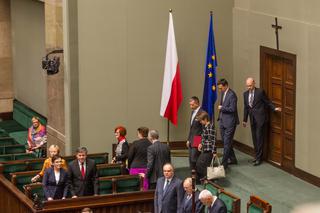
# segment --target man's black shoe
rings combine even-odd
[[[255,161],[253,164],[253,166],[259,166],[261,163],[261,161]]]

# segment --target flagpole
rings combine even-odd
[[[167,123],[167,144],[169,145],[170,131],[170,123],[168,118]]]
[[[169,146],[170,131],[170,122],[168,118],[167,120],[167,145]],[[170,7],[169,12],[172,13],[172,9]]]

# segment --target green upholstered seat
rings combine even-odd
[[[15,141],[20,144],[24,144],[23,145],[27,143],[28,131],[24,130],[26,131],[18,131],[9,133],[9,136],[13,138],[14,138]]]
[[[5,162],[9,161],[14,160],[14,156],[11,154],[7,155],[0,155],[0,162]]]
[[[6,121],[1,121],[0,124],[0,128],[4,130],[7,134],[8,133],[16,131],[21,131],[26,130],[26,128],[20,124],[20,123],[15,120],[4,120]]]
[[[98,175],[99,177],[112,176],[121,175],[121,166],[117,165],[112,167],[99,168],[98,166]]]
[[[141,185],[140,177],[138,176],[133,176],[135,177],[130,177],[123,179],[117,179],[115,180],[116,190],[117,193],[124,192],[140,191]]]
[[[102,164],[107,163],[106,156],[105,155],[101,155],[99,156],[98,154],[97,156],[93,156],[89,158],[93,160],[94,160],[96,164]]]
[[[27,193],[31,196],[28,198],[32,199],[34,198],[34,194],[37,194],[41,201],[42,199],[44,202],[45,198],[45,197],[42,185],[40,184],[36,184],[38,185],[35,185],[31,187],[30,188],[29,192]]]
[[[99,180],[99,193],[100,195],[107,194],[112,194],[113,192],[113,184],[112,179],[107,179],[105,180]]]
[[[263,213],[263,209],[260,208],[253,204],[251,204],[248,209],[248,213]]]
[[[36,161],[32,162],[28,162],[29,169],[30,171],[37,170],[41,170],[43,166],[44,161]]]
[[[232,211],[233,209],[233,205],[234,199],[226,194],[222,193],[221,192],[218,196],[225,204],[227,208],[227,212],[234,212]]]
[[[34,159],[38,157],[33,153],[22,153],[20,154],[14,154],[13,156],[15,161],[16,160],[23,160]]]
[[[212,194],[213,195],[218,196],[219,192],[219,189],[211,184],[205,184],[205,189],[209,190]]]
[[[31,178],[35,176],[35,175],[33,172],[32,174],[18,175],[17,175],[15,179],[16,183],[16,187],[21,191],[24,191],[23,186],[27,184],[30,184],[31,182]]]
[[[10,173],[25,171],[27,170],[27,164],[25,163],[20,163],[16,164],[7,164],[3,165],[4,168],[3,173],[6,178],[10,180],[11,176],[10,178]]]
[[[9,137],[4,137],[6,138],[0,138],[0,146],[4,146],[17,144],[17,143],[13,138]]]
[[[10,154],[25,153],[26,151],[25,145],[17,144],[19,145],[9,145],[4,147],[4,153],[2,154]]]

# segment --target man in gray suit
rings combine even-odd
[[[172,165],[173,164],[167,163],[163,166],[163,173],[164,177],[160,177],[157,182],[156,191],[155,189],[154,208],[154,212],[157,213],[174,213],[181,212],[182,210],[182,203],[184,192],[182,185],[182,181],[174,175],[174,169]]]
[[[234,91],[230,89],[228,83],[226,79],[220,79],[218,82],[218,87],[221,92],[221,99],[219,107],[218,105],[219,115],[218,120],[219,122],[221,138],[224,146],[224,151],[222,163],[225,169],[228,167],[228,164],[237,164],[237,160],[233,148],[233,139],[236,127],[239,123],[239,119],[237,109],[237,97]]]
[[[182,208],[181,206],[182,210],[181,213],[191,213],[192,211],[192,203],[193,197],[192,199],[193,194],[192,183],[192,179],[191,177],[187,177],[184,181],[183,183],[183,187],[185,191],[184,198],[183,196]],[[195,191],[194,195],[195,203],[195,213],[200,213],[204,212],[204,207],[199,199],[199,191]]]
[[[189,160],[190,170],[195,169],[196,163],[198,158],[200,154],[198,147],[195,146],[194,141],[195,136],[196,136],[200,137],[202,132],[202,127],[201,123],[197,120],[197,116],[203,111],[200,107],[199,97],[194,96],[190,98],[189,103],[190,107],[192,110],[190,120],[190,128],[188,137],[187,144],[186,144],[189,150]]]
[[[164,144],[159,141],[159,135],[158,131],[154,130],[150,130],[148,134],[148,138],[152,143],[153,144],[149,146],[147,150],[147,170],[146,177],[148,178],[149,182],[149,189],[155,189],[156,184],[159,177],[163,176],[163,165],[171,162],[170,150],[167,144]]]

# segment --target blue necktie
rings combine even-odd
[[[169,181],[168,179],[166,182],[166,184],[163,191],[165,193],[168,188],[170,182]]]

